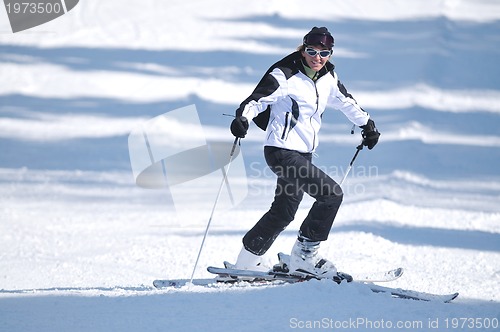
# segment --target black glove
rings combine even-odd
[[[362,143],[365,147],[366,145],[370,150],[377,144],[380,134],[375,126],[375,124],[373,120],[369,119],[366,125],[360,127],[362,130],[361,134],[362,134],[363,139]]]
[[[249,126],[249,124],[247,118],[242,116],[237,116],[232,122],[230,128],[231,132],[235,137],[240,138],[244,138],[247,133]]]

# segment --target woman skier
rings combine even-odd
[[[318,133],[321,126],[323,112],[327,106],[342,111],[353,124],[362,127],[363,145],[371,149],[377,144],[380,135],[368,113],[361,108],[339,80],[330,59],[333,53],[334,39],[326,27],[315,27],[304,36],[302,45],[298,49],[270,67],[249,97],[242,102],[230,127],[232,133],[235,137],[245,138],[251,120],[267,133],[264,145],[264,155],[268,166],[278,176],[274,200],[270,208],[255,225],[243,238],[243,246],[234,268],[250,270],[269,270],[261,264],[261,256],[265,254],[277,237],[289,224],[294,218],[304,193],[316,199],[300,228],[297,239],[291,251],[287,267],[292,274],[322,278],[337,278],[337,270],[334,264],[320,255],[318,251],[321,242],[327,240],[331,228],[343,198],[342,189],[333,179],[311,162],[313,153],[318,145]]]

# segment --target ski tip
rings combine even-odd
[[[187,285],[189,282],[189,280],[183,279],[172,279],[170,280],[154,280],[153,282],[153,286],[158,289],[171,288],[180,288]]]
[[[399,278],[400,277],[402,276],[404,272],[404,268],[400,267],[394,270],[394,276]]]
[[[459,295],[459,293],[457,292],[452,294],[451,294],[449,299],[444,302],[447,303],[448,303],[452,301],[458,297]]]
[[[217,274],[216,271],[222,269],[227,269],[225,268],[221,268],[213,266],[208,266],[207,269],[208,272],[212,273]]]
[[[233,264],[227,261],[224,261],[223,264],[226,269],[233,269],[235,268],[235,264]]]

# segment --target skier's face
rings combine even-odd
[[[310,46],[308,45],[302,53],[302,55],[305,59],[308,66],[315,71],[319,71],[327,62],[330,58],[332,52],[327,48],[320,46],[322,45]]]

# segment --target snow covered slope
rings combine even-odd
[[[377,1],[316,1],[314,7],[302,1],[176,1],[81,1],[71,12],[47,24],[12,35],[5,12],[0,10],[0,254],[0,331],[252,331],[323,330],[493,331],[500,318],[500,134],[498,127],[500,116],[500,5],[487,0]],[[231,141],[228,116],[251,91],[269,65],[293,50],[313,25],[329,27],[336,39],[335,65],[341,79],[362,106],[371,113],[383,135],[375,150],[362,150],[345,185],[345,200],[328,241],[322,247],[323,254],[335,261],[339,269],[352,273],[404,266],[406,275],[390,285],[437,293],[460,292],[460,297],[450,304],[409,301],[371,292],[367,287],[316,281],[286,286],[186,288],[158,291],[151,286],[156,278],[189,278],[216,194],[197,195],[206,188],[194,186],[187,194],[193,201],[189,209],[175,211],[164,190],[146,190],[134,186],[127,146],[127,134],[152,117],[195,103],[206,134],[216,140]],[[262,133],[254,125],[241,144],[247,172],[248,198],[233,210],[217,209],[195,277],[210,278],[204,267],[236,259],[243,235],[270,206],[275,178],[265,166],[261,151]],[[340,180],[359,140],[341,113],[326,113],[316,163]],[[306,197],[295,220],[265,256],[271,265],[279,251],[289,251],[299,226],[313,201]]]

